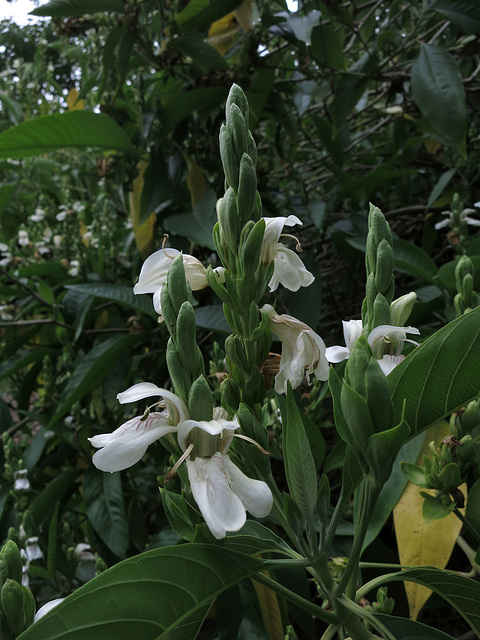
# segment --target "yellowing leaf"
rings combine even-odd
[[[427,524],[423,520],[422,510],[424,501],[420,494],[424,490],[409,482],[393,511],[395,531],[399,553],[400,563],[404,565],[425,566],[432,566],[440,569],[444,569],[449,559],[462,526],[461,521],[453,514]],[[415,583],[405,582],[405,586],[411,619],[416,620],[421,609],[432,593],[428,588]],[[423,446],[417,460],[417,464],[423,464],[423,455],[429,455],[428,443],[432,441],[437,443],[450,434],[447,422],[443,421],[434,425],[427,430]],[[466,485],[462,485],[461,490],[466,496]]]
[[[212,46],[223,56],[230,49],[233,44],[235,34],[239,31],[239,26],[234,14],[233,12],[211,24],[208,34],[208,43]]]
[[[186,179],[191,198],[192,210],[194,209],[197,203],[204,194],[206,187],[205,180],[201,169],[194,159],[186,154],[183,154],[187,167],[187,177]]]
[[[133,228],[136,244],[143,259],[145,259],[154,251],[155,245],[155,227],[156,217],[153,212],[142,224],[139,224],[141,196],[144,184],[143,175],[148,163],[143,160],[138,164],[139,173],[133,181],[133,189],[129,195],[129,199]]]
[[[108,309],[105,309],[101,311],[101,312],[97,317],[95,321],[94,330],[98,331],[99,330],[105,327],[108,322],[109,318],[109,313]]]
[[[244,0],[240,6],[233,12],[239,26],[246,32],[252,27],[252,0]]]
[[[81,219],[79,222],[80,237],[81,236],[83,244],[87,247],[89,246],[90,242],[89,237],[84,235],[88,233],[88,230],[85,224]]]
[[[84,109],[84,100],[78,100],[79,92],[73,87],[69,92],[66,99],[67,105],[69,111],[80,110]]]
[[[271,640],[284,640],[284,626],[282,620],[280,608],[277,596],[272,590],[254,580],[253,583],[260,605],[263,621]],[[268,575],[267,571],[263,572]]]

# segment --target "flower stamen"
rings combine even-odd
[[[283,234],[283,232],[280,236],[280,238],[283,237],[287,237],[292,239],[296,241],[296,247],[297,252],[303,252],[299,239],[295,236],[291,234]]]
[[[260,444],[251,438],[245,435],[236,433],[232,435],[234,438],[238,438],[254,444],[261,453],[265,455],[270,456],[270,452],[266,451]]]
[[[176,473],[179,467],[189,456],[194,447],[194,443],[190,443],[192,444],[189,444],[185,451],[165,477],[165,483],[173,477]]]

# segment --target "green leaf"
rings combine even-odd
[[[477,0],[438,0],[429,8],[442,14],[467,33],[471,33],[480,32],[480,5]]]
[[[125,336],[115,336],[96,345],[81,361],[73,373],[64,391],[59,407],[48,425],[49,429],[78,401],[91,391],[99,386],[111,370],[111,366],[122,354],[129,353],[131,349],[143,337],[135,335],[127,335]]]
[[[82,469],[70,468],[62,472],[48,484],[46,488],[31,502],[29,509],[32,519],[36,526],[40,526],[45,517],[53,510],[56,504],[68,494],[70,493],[78,476],[82,473]]]
[[[307,521],[311,520],[312,515],[315,511],[317,495],[317,476],[313,457],[310,446],[299,410],[297,406],[293,392],[289,384],[286,398],[286,409],[282,410],[283,417],[282,442],[286,476],[291,495],[302,515]]]
[[[342,71],[346,69],[346,59],[343,52],[343,48],[337,32],[327,25],[319,25],[313,29],[311,37],[311,53],[314,59],[323,67],[328,67]]]
[[[0,158],[22,158],[45,153],[69,147],[83,148],[92,147],[122,151],[132,151],[132,146],[124,130],[111,118],[105,114],[97,114],[89,111],[78,110],[58,114],[50,115],[26,121],[0,134]]]
[[[231,331],[226,321],[222,306],[218,305],[208,305],[197,308],[195,313],[196,323],[197,327],[222,333],[229,334]]]
[[[217,197],[213,189],[207,188],[204,194],[200,199],[194,209],[193,213],[177,214],[170,216],[164,220],[164,227],[171,233],[177,235],[186,236],[191,242],[210,249],[215,250],[212,234],[213,228],[217,220],[216,211],[216,205]]]
[[[19,636],[19,640],[83,640],[87,638],[100,638],[104,640],[124,640],[135,638],[147,640],[189,640],[196,638],[201,625],[214,599],[229,587],[262,570],[262,561],[218,546],[194,543],[152,550],[122,562],[87,583]]]
[[[396,420],[400,421],[405,401],[405,413],[404,417],[411,429],[410,437],[424,430],[432,424],[479,396],[480,362],[480,307],[476,309],[450,323],[430,337],[403,360],[387,377],[392,393]]]
[[[66,285],[67,289],[99,298],[112,301],[128,308],[148,314],[156,319],[158,316],[154,310],[151,296],[139,295],[134,294],[132,286],[112,283],[91,283],[83,284]]]
[[[398,271],[404,272],[433,284],[435,275],[437,274],[437,268],[435,264],[424,250],[408,241],[398,239],[394,239],[393,244],[395,267]]]
[[[234,10],[241,4],[242,0],[191,0],[188,4],[177,16],[177,23],[181,33],[189,30],[200,31],[207,29],[212,23],[218,20]]]
[[[29,15],[39,16],[60,17],[79,17],[88,14],[111,11],[119,13],[123,13],[125,9],[124,3],[120,0],[52,0],[52,1],[31,11]]]
[[[465,143],[467,126],[466,115],[465,92],[461,73],[458,64],[448,51],[440,47],[422,43],[419,55],[412,65],[411,82],[413,98],[427,121],[446,140],[457,147],[465,155]]]
[[[433,188],[428,200],[426,207],[427,209],[431,207],[438,199],[441,195],[448,184],[456,172],[456,168],[452,168],[442,174]]]
[[[161,123],[163,132],[166,135],[173,131],[180,122],[191,115],[194,112],[220,105],[227,98],[227,89],[224,87],[201,87],[185,91],[172,93],[172,97],[161,110]],[[192,2],[187,7],[187,9],[191,6]]]
[[[432,590],[443,598],[459,612],[470,625],[472,629],[478,633],[480,632],[480,612],[478,605],[480,598],[480,584],[472,579],[452,572],[429,567],[407,569],[398,573],[387,574],[383,576],[382,584],[387,582],[400,581],[414,582],[422,585]]]
[[[381,614],[373,614],[376,619],[389,631],[394,634],[395,640],[453,640],[453,637],[438,630],[418,622],[402,618]]]
[[[228,65],[225,59],[210,45],[198,36],[180,36],[174,40],[174,46],[185,56],[191,58],[193,64],[199,67],[204,73],[208,73],[212,71],[224,70],[228,70]]]
[[[98,470],[92,466],[85,473],[83,481],[83,493],[88,517],[93,527],[109,549],[119,557],[124,559],[129,543],[129,535],[124,503],[121,476],[120,472],[112,473],[106,473]]]
[[[56,354],[56,350],[48,347],[37,347],[32,349],[25,347],[14,353],[12,357],[5,361],[0,366],[0,379],[11,376],[17,371],[33,363],[43,359],[46,355],[52,355]]]

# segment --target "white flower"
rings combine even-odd
[[[57,598],[47,603],[40,608],[35,615],[34,620],[34,622],[36,622],[54,608],[65,599],[63,598]]]
[[[460,220],[460,224],[465,224],[473,226],[480,226],[480,220],[470,217],[469,214],[473,214],[477,212],[473,209],[467,208],[461,211],[459,215]],[[438,230],[445,227],[450,226],[454,221],[454,214],[450,211],[444,211],[440,214],[447,217],[445,219],[435,224],[435,229]]]
[[[91,552],[91,546],[86,543],[78,543],[74,549],[74,553],[79,562],[93,562],[97,560],[97,556]]]
[[[60,205],[59,208],[59,212],[56,216],[56,220],[60,222],[64,221],[66,218],[68,214],[69,208],[65,205]]]
[[[117,395],[117,399],[122,403],[134,402],[148,397],[157,396],[162,396],[167,412],[153,412],[143,416],[136,416],[122,425],[112,433],[96,435],[89,439],[92,445],[100,450],[93,455],[93,462],[97,468],[103,471],[113,472],[125,469],[137,463],[144,455],[149,445],[167,434],[177,430],[177,425],[188,418],[188,411],[184,402],[174,394],[151,383],[140,383],[131,387],[124,392]]]
[[[79,274],[80,266],[80,262],[77,260],[72,260],[70,263],[70,267],[67,273],[73,277],[75,277]]]
[[[334,346],[326,348],[326,357],[329,363],[337,363],[348,358],[355,342],[362,332],[362,320],[350,320],[348,322],[342,320],[344,337],[346,346],[345,347],[339,346]]]
[[[274,272],[268,286],[271,292],[276,290],[280,284],[292,291],[296,291],[301,287],[309,286],[316,279],[305,267],[298,255],[293,251],[285,247],[279,240],[284,226],[292,226],[303,223],[294,214],[287,217],[264,218],[266,225],[261,254],[261,259],[265,264],[269,264],[274,260]],[[297,240],[297,248],[300,246]]]
[[[142,266],[138,281],[133,290],[135,294],[153,293],[153,304],[156,312],[162,317],[161,300],[161,291],[163,286],[167,279],[168,271],[174,258],[181,253],[177,250],[170,248],[159,250],[148,257]],[[209,285],[206,278],[207,270],[199,260],[192,256],[187,254],[183,254],[183,261],[186,279],[193,291],[201,290]],[[219,267],[214,270],[220,282],[224,282],[224,267]]]
[[[38,540],[39,540],[38,536],[34,536],[27,539],[25,543],[25,550],[28,561],[30,562],[34,560],[43,558],[43,552],[38,544]]]
[[[234,431],[239,426],[236,420],[217,419],[209,422],[188,420],[180,426],[178,436],[179,443],[184,451],[188,451],[189,436],[193,443],[193,453],[206,447],[218,448],[211,456],[203,457],[195,456],[186,460],[187,469],[193,495],[210,531],[218,539],[223,539],[228,531],[237,531],[242,528],[246,521],[246,510],[259,519],[265,517],[271,512],[273,504],[273,495],[265,482],[247,477],[231,460],[226,452],[232,440]]]
[[[29,243],[29,236],[27,231],[25,230],[19,230],[18,235],[18,244],[21,246],[27,246]]]
[[[30,220],[34,221],[35,222],[40,222],[44,219],[46,214],[44,210],[40,208],[36,208],[34,213],[31,217],[30,215]]]
[[[25,491],[30,489],[30,483],[28,479],[28,469],[22,469],[14,472],[14,490]]]
[[[414,327],[403,327],[391,325],[380,325],[371,331],[367,338],[369,345],[383,372],[388,375],[399,362],[405,358],[400,355],[403,348],[404,343],[407,339],[406,334],[410,334],[419,335],[419,330]],[[362,324],[361,320],[351,320],[347,322],[343,320],[343,329],[346,346],[334,346],[326,349],[326,356],[328,361],[332,363],[336,363],[349,358],[355,342],[362,333]]]
[[[271,305],[265,304],[260,311],[268,315],[272,331],[282,340],[282,350],[279,373],[275,376],[275,389],[277,393],[286,393],[288,380],[294,389],[300,385],[305,376],[309,384],[311,374],[319,380],[327,380],[329,373],[329,366],[325,355],[326,349],[323,340],[307,325],[291,316],[277,314]]]

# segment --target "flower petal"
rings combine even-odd
[[[47,603],[40,608],[35,615],[34,620],[34,622],[36,622],[45,615],[52,609],[54,608],[64,600],[64,598],[57,598]]]
[[[389,355],[384,355],[381,359],[377,361],[383,373],[387,376],[406,356],[400,355],[395,356]]]
[[[289,215],[288,217],[283,217],[281,216],[272,218],[266,217],[264,218],[266,227],[261,252],[261,260],[265,263],[269,263],[274,259],[275,255],[276,247],[284,226],[293,226],[297,224],[303,225],[297,216],[293,215]]]
[[[148,397],[157,396],[161,396],[167,403],[171,403],[175,408],[178,413],[178,416],[174,423],[182,422],[188,418],[188,409],[184,401],[173,393],[164,389],[157,387],[154,383],[143,382],[134,385],[122,393],[117,394],[117,400],[122,404],[134,402]]]
[[[179,425],[177,439],[182,450],[185,451],[186,447],[186,439],[189,433],[195,428],[201,429],[210,435],[213,436],[221,434],[224,430],[231,431],[233,436],[233,431],[239,428],[240,425],[236,419],[231,421],[220,417],[218,420],[206,421],[185,420]]]
[[[149,445],[165,435],[177,430],[176,426],[170,425],[163,413],[151,413],[144,421],[141,416],[135,417],[122,425],[111,434],[100,434],[89,439],[93,447],[100,448],[93,456],[93,462],[97,468],[103,471],[113,472],[123,470],[136,464],[144,455]]]
[[[254,517],[261,518],[266,517],[271,511],[273,504],[273,496],[268,486],[265,482],[247,477],[234,463],[229,457],[225,455],[224,460],[227,471],[230,478],[230,483],[234,493],[238,496],[246,510],[250,512]]]
[[[199,458],[186,461],[188,474],[190,480],[192,493],[207,525],[215,538],[220,539],[224,538],[227,531],[237,531],[243,526],[246,520],[246,514],[245,509],[241,501],[231,489],[225,463],[226,456],[217,452],[209,459]]]
[[[269,284],[270,291],[276,290],[279,283],[291,291],[298,291],[302,286],[306,287],[314,282],[315,278],[312,273],[307,270],[299,256],[293,251],[287,248],[282,243],[277,243],[274,261],[274,272]]]
[[[147,258],[143,264],[140,272],[139,279],[133,290],[135,294],[149,293],[153,293],[164,284],[172,261],[180,252],[175,249],[169,248],[167,249],[161,249],[155,252]]]
[[[342,361],[349,358],[350,352],[346,347],[342,347],[338,345],[326,348],[326,357],[329,362],[334,364]]]
[[[350,320],[348,321],[342,321],[344,336],[346,347],[350,353],[353,347],[355,342],[360,336],[362,332],[362,320]]]

